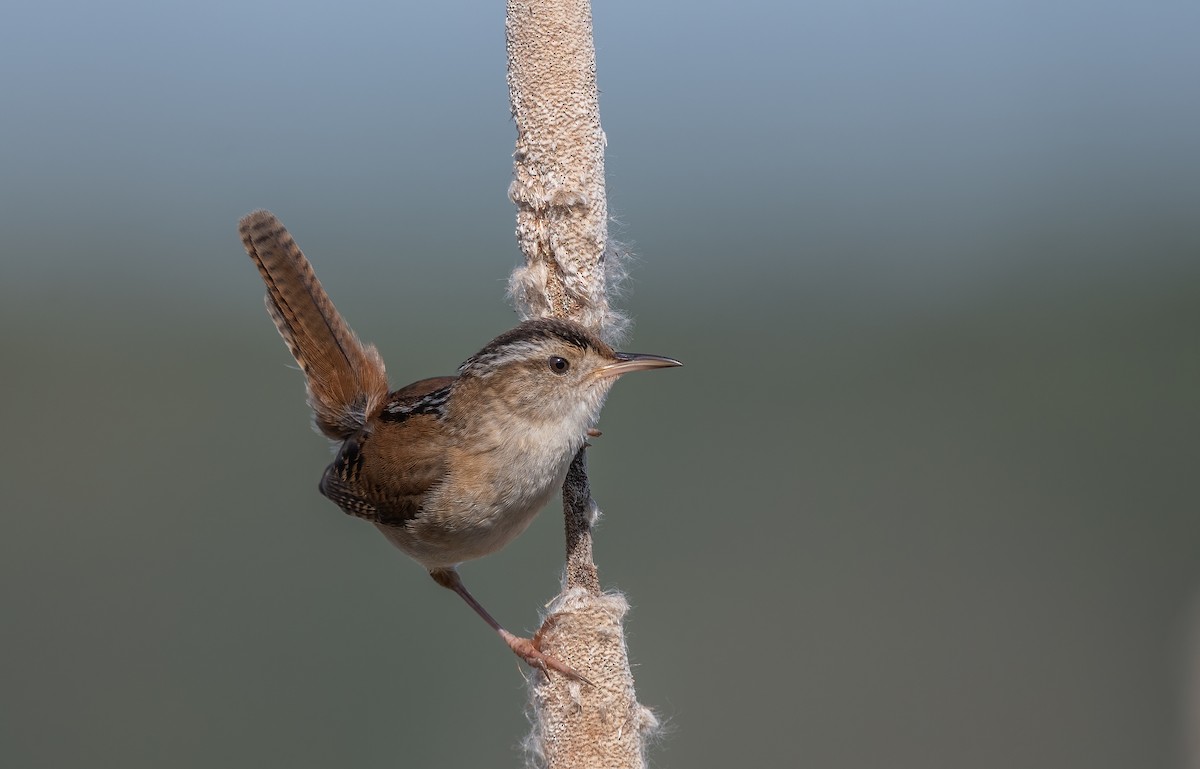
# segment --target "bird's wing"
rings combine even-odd
[[[334,461],[326,471],[321,484],[321,492],[337,503],[346,512],[382,525],[400,526],[420,514],[422,502],[430,490],[444,479],[447,469],[443,442],[440,438],[442,417],[455,377],[438,377],[418,381],[394,392],[366,430],[346,440]]]

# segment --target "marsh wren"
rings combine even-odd
[[[678,361],[660,356],[617,352],[578,323],[551,319],[529,320],[494,339],[463,363],[456,376],[424,379],[390,393],[383,362],[374,346],[361,343],[331,302],[302,252],[276,216],[259,210],[242,219],[238,227],[245,247],[266,283],[266,308],[306,378],[308,398],[319,432],[341,444],[318,489],[347,513],[371,521],[394,545],[421,564],[439,584],[458,593],[528,665],[582,679],[574,669],[541,652],[536,639],[520,638],[505,630],[468,592],[456,570],[457,564],[495,552],[517,537],[563,484],[570,463],[593,431],[605,398],[617,378],[628,372],[681,365]]]

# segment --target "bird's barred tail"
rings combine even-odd
[[[361,343],[331,301],[316,277],[310,264],[282,223],[269,211],[256,211],[241,219],[239,229],[246,251],[257,266],[267,288],[266,307],[285,342],[306,376],[309,404],[313,409],[317,426],[329,438],[342,440],[357,432],[370,414],[381,408],[387,397],[388,387],[384,365],[375,347]]]

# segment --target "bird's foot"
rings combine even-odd
[[[592,686],[591,682],[571,667],[542,652],[540,648],[543,632],[553,624],[549,618],[538,631],[532,639],[518,637],[504,630],[500,631],[501,636],[512,651],[529,665],[541,671],[549,682],[550,677],[549,671],[554,670],[574,680],[580,681]]]

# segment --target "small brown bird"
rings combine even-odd
[[[570,463],[594,427],[608,391],[619,376],[634,371],[682,365],[662,356],[619,353],[578,323],[551,319],[529,320],[496,338],[462,364],[456,376],[424,379],[390,393],[384,365],[374,346],[361,343],[327,296],[302,252],[279,220],[269,212],[259,210],[244,217],[238,227],[246,249],[266,283],[266,308],[306,377],[308,397],[318,430],[341,445],[320,481],[319,491],[348,513],[373,522],[393,544],[424,566],[437,583],[458,593],[528,665],[582,679],[576,671],[540,651],[535,640],[511,635],[470,595],[456,571],[457,564],[495,552],[517,537],[563,484]]]

